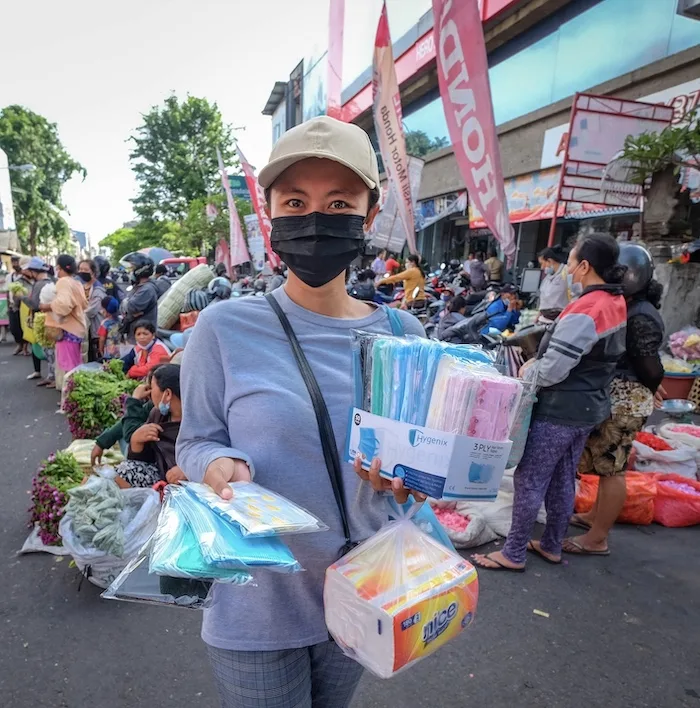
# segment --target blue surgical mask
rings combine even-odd
[[[159,413],[163,416],[165,416],[169,414],[170,410],[170,404],[169,402],[165,402],[161,400],[161,401],[158,406]]]
[[[551,266],[547,266],[544,271],[546,275],[553,275],[554,273],[555,272],[553,267]]]
[[[579,297],[582,294],[583,288],[582,284],[574,282],[573,277],[573,273],[577,270],[578,266],[571,272],[567,273],[567,280],[568,288],[573,298]]]

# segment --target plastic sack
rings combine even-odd
[[[187,492],[228,521],[238,524],[244,536],[267,536],[308,533],[329,530],[324,523],[301,507],[282,496],[264,488],[253,482],[236,482],[229,484],[234,494],[231,500],[225,500],[215,493],[212,488],[204,484],[191,482],[184,485]]]
[[[668,474],[677,474],[684,477],[695,480],[697,474],[696,451],[692,448],[683,445],[668,451],[657,451],[636,440],[632,442],[635,453],[634,469],[641,472],[650,471]]]
[[[330,566],[326,572],[324,591],[325,620],[330,633],[342,651],[381,678],[388,678],[428,656],[462,632],[474,619],[478,598],[478,580],[475,568],[460,556],[421,531],[409,518],[392,522]]]
[[[654,508],[657,491],[656,475],[628,471],[625,475],[627,494],[624,506],[618,517],[617,522],[641,525],[650,525],[654,519]],[[581,475],[580,481],[575,500],[575,512],[580,513],[585,513],[590,511],[594,504],[597,496],[599,480],[598,475]]]
[[[700,449],[700,426],[688,424],[668,423],[661,426],[659,430],[660,436],[669,441],[675,444],[693,448],[698,452]]]
[[[22,547],[17,553],[17,555],[27,554],[25,553],[44,552],[58,556],[68,555],[68,551],[62,546],[51,546],[43,543],[40,536],[40,528],[37,522],[33,527],[31,532],[25,541]]]
[[[175,485],[168,485],[165,490],[165,495],[151,543],[148,568],[150,573],[165,577],[224,581],[229,584],[244,585],[252,580],[252,576],[243,570],[219,567],[207,562],[203,557],[197,536],[180,511],[176,500],[177,492]]]
[[[123,553],[121,557],[114,556],[82,543],[74,532],[73,521],[69,516],[64,516],[59,525],[59,532],[62,538],[65,551],[71,555],[79,570],[95,585],[105,588],[120,574],[130,560],[136,556],[141,548],[149,539],[155,530],[160,506],[159,494],[151,489],[133,488],[120,490],[124,503],[120,518],[124,531]]]
[[[287,546],[278,537],[255,537],[242,535],[238,524],[228,522],[180,486],[169,485],[166,492],[175,510],[188,524],[196,538],[201,553],[206,563],[217,568],[249,570],[261,568],[279,572],[294,572],[303,570]]]
[[[654,521],[668,527],[686,527],[700,524],[700,482],[694,481],[678,475],[657,475],[657,493],[654,504]]]
[[[92,451],[95,445],[95,440],[87,439],[76,439],[63,451],[67,453],[73,454],[79,464],[84,470],[88,471],[92,469],[91,456]],[[104,451],[102,455],[102,460],[103,464],[116,466],[125,459],[121,452],[116,446],[112,448]]]
[[[148,564],[150,545],[149,543],[128,564],[101,595],[104,599],[125,601],[190,609],[206,609],[212,606],[211,582],[201,580],[167,577],[163,577],[149,573]]]
[[[511,431],[510,439],[513,443],[509,456],[507,464],[507,468],[516,467],[521,460],[524,452],[528,436],[534,406],[537,400],[533,385],[529,383],[523,385],[523,393],[516,413]]]
[[[417,503],[412,495],[409,495],[409,501],[400,506],[391,493],[385,497],[389,512],[389,521],[398,521],[408,517],[417,527],[450,550],[455,550],[448,532],[440,522],[430,504],[422,502]]]
[[[457,549],[474,548],[489,543],[497,538],[497,534],[491,530],[482,516],[464,514],[456,509],[442,508],[436,508],[435,512],[437,519],[444,528],[450,540]]]

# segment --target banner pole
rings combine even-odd
[[[554,205],[554,211],[550,227],[548,242],[548,247],[552,247],[554,243],[555,232],[557,223],[558,205],[559,205],[567,161],[571,134],[572,124],[574,117],[579,93],[577,92],[574,96],[572,104],[568,130],[564,151],[564,156],[560,173]]]

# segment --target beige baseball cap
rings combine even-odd
[[[258,180],[263,189],[268,189],[273,183],[287,168],[300,161],[309,158],[329,159],[343,165],[356,173],[371,190],[377,190],[379,185],[379,172],[377,158],[368,135],[363,129],[356,125],[325,116],[321,116],[307,121],[285,132],[274,145],[268,163],[259,173]]]

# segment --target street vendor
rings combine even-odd
[[[566,265],[567,255],[560,246],[545,248],[537,257],[544,275],[539,288],[539,313],[537,321],[544,324],[553,322],[569,303],[569,294],[567,280],[567,270]]]

